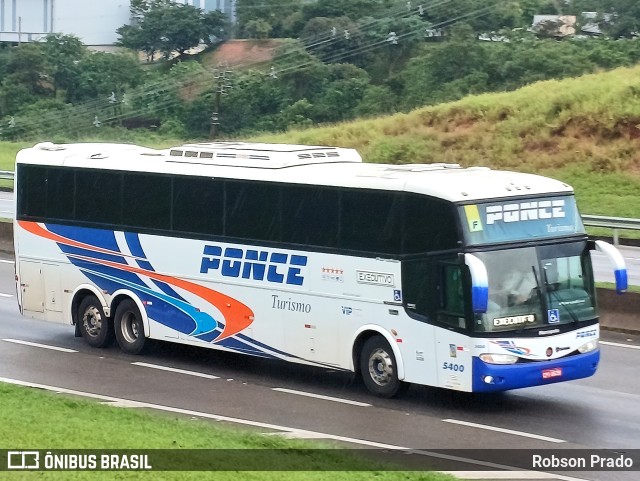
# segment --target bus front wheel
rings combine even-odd
[[[388,398],[394,397],[403,394],[409,385],[399,380],[397,370],[397,366],[395,356],[388,342],[381,336],[377,335],[368,339],[363,346],[360,361],[360,368],[364,383],[369,391],[378,396]]]
[[[121,302],[117,307],[114,320],[115,333],[118,344],[123,351],[130,354],[138,354],[142,353],[146,343],[142,318],[138,308],[134,301],[128,299]]]
[[[109,319],[105,314],[101,304],[97,297],[89,295],[82,300],[78,308],[78,315],[77,320],[80,333],[89,346],[100,348],[107,347],[113,342],[113,326]]]

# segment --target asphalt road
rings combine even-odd
[[[524,449],[606,448],[625,450],[640,448],[640,383],[637,376],[637,367],[640,360],[640,339],[636,336],[608,334],[602,346],[602,362],[598,373],[589,379],[484,396],[413,386],[404,398],[396,400],[379,399],[370,395],[363,386],[344,373],[200,349],[161,344],[145,356],[127,356],[117,348],[93,349],[73,335],[73,327],[22,318],[18,312],[14,294],[13,265],[5,260],[0,265],[0,378],[34,384],[60,392],[67,390],[121,405],[144,407],[227,422],[260,432],[307,438],[318,438],[358,448],[402,447],[415,450],[414,458],[435,449],[519,448]],[[637,472],[565,472],[560,476],[547,479],[637,480]],[[493,473],[490,479],[504,479]]]
[[[11,219],[15,218],[15,209],[13,203],[13,192],[0,191],[0,218]]]
[[[640,286],[640,247],[619,246],[619,249],[625,260],[627,268],[629,285]],[[597,281],[604,282],[615,282],[612,266],[604,255],[598,252],[591,252],[594,274]]]

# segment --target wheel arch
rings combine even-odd
[[[95,286],[88,284],[82,284],[77,286],[71,296],[71,301],[69,307],[71,314],[71,323],[76,326],[76,338],[80,335],[78,328],[78,309],[83,299],[88,296],[93,295],[99,300],[106,315],[109,317],[109,307],[104,296]]]
[[[146,310],[142,302],[138,296],[130,290],[124,289],[120,289],[115,291],[112,298],[111,306],[111,310],[115,315],[118,305],[125,300],[129,299],[133,301],[136,305],[141,316],[143,324],[144,330],[144,334],[147,339],[150,335],[150,331],[149,320],[147,315]]]
[[[379,335],[383,337],[387,341],[391,348],[395,357],[398,377],[399,380],[404,380],[405,376],[404,362],[400,351],[394,338],[388,331],[377,325],[370,324],[363,326],[356,331],[352,341],[352,353],[350,369],[357,373],[359,370],[361,353],[365,342],[372,337]]]

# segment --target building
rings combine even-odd
[[[0,0],[0,42],[27,42],[38,41],[50,33],[70,34],[79,37],[84,44],[90,46],[107,46],[114,45],[118,39],[116,29],[131,22],[130,0]],[[175,1],[195,6],[205,11],[220,10],[228,14],[231,21],[235,21],[235,0],[175,0]]]
[[[559,38],[576,35],[576,16],[570,15],[534,15],[531,30],[540,35],[544,35],[548,37],[554,37]]]

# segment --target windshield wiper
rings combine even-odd
[[[562,301],[562,300],[556,291],[552,289],[548,280],[546,269],[543,269],[543,271],[545,290],[549,296],[549,307],[551,307],[551,296],[553,295],[557,303],[559,311],[562,306],[570,316],[574,324],[577,326],[580,321],[574,311],[570,308],[568,304]]]
[[[544,305],[541,291],[537,273],[536,269],[534,265],[531,266],[532,269],[536,285],[535,289],[537,294],[540,305],[542,306]]]

